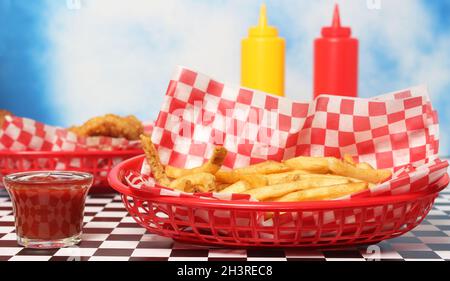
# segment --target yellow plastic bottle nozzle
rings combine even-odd
[[[260,10],[259,25],[250,28],[248,37],[242,40],[241,53],[241,82],[242,86],[263,91],[280,96],[284,96],[285,57],[285,40],[278,36],[278,32],[276,28],[268,25],[265,3]]]

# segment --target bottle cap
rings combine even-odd
[[[258,26],[251,27],[249,31],[249,36],[254,37],[266,37],[277,36],[278,32],[276,28],[268,25],[267,17],[266,12],[266,5],[262,4],[260,9],[260,13],[259,22]]]
[[[350,37],[351,35],[351,28],[347,27],[342,27],[340,21],[339,9],[337,4],[336,3],[334,10],[334,12],[332,26],[322,28],[322,32],[321,32],[323,37]]]

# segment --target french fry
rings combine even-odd
[[[241,180],[246,180],[244,175],[252,174],[265,174],[278,173],[285,172],[291,170],[291,168],[285,164],[274,161],[269,160],[267,161],[245,167],[236,169],[229,171],[225,171],[219,170],[215,175],[218,181],[225,183],[234,183]]]
[[[232,184],[237,182],[241,180],[241,178],[242,174],[236,172],[231,170],[232,171],[224,171],[220,170],[215,174],[217,181],[218,181],[222,183]]]
[[[209,192],[215,190],[216,186],[215,176],[209,173],[200,173],[196,174],[193,174],[181,177],[172,181],[169,185],[169,187],[178,190],[190,192],[194,191]]]
[[[241,175],[240,176],[240,180],[246,181],[249,185],[252,188],[264,186],[268,185],[268,182],[264,175],[256,174],[243,174]]]
[[[362,180],[367,182],[374,183],[379,183],[387,179],[391,176],[391,171],[386,169],[382,170],[368,169],[364,169],[357,167],[355,167],[347,163],[345,163],[337,159],[333,158],[329,158],[328,161],[330,170],[335,174],[353,178]]]
[[[310,157],[300,156],[280,162],[270,160],[249,166],[228,171],[220,170],[227,152],[224,147],[216,147],[210,159],[201,166],[190,169],[185,169],[168,166],[164,167],[160,161],[158,154],[149,136],[140,135],[142,146],[156,182],[171,188],[187,192],[209,192],[213,191],[223,193],[245,193],[260,201],[273,201],[284,202],[334,199],[372,187],[392,176],[390,170],[377,170],[367,163],[356,163],[350,155],[344,155],[342,160],[332,157]]]
[[[351,165],[356,165],[356,164],[353,159],[351,155],[347,154],[344,154],[343,159],[343,161]]]
[[[309,172],[301,170],[295,170],[293,171],[292,171],[281,173],[272,174],[264,175],[267,181],[267,185],[273,185],[291,182],[300,180],[303,175],[308,174],[309,174]]]
[[[142,147],[145,153],[147,163],[149,164],[152,173],[157,183],[166,186],[170,185],[170,180],[166,175],[164,167],[161,162],[158,154],[151,140],[150,136],[142,134],[140,136]]]
[[[283,163],[271,160],[268,160],[263,162],[245,167],[234,169],[234,171],[239,173],[246,174],[265,174],[278,173],[285,172],[291,170],[291,168]]]
[[[230,186],[232,184],[224,183],[216,183],[216,191],[220,191]]]
[[[311,179],[346,179],[350,182],[361,182],[362,180],[352,178],[338,175],[330,174],[315,174],[303,171],[304,170],[295,170],[293,171],[284,173],[264,175],[267,180],[267,185],[272,185],[285,183],[302,180]]]
[[[184,186],[179,188],[179,190],[191,193],[194,193],[198,191],[197,187],[193,185],[190,181],[185,181],[184,184]],[[173,186],[172,188],[174,188]],[[181,189],[182,188],[184,189]]]
[[[301,156],[293,158],[284,161],[283,163],[287,165],[293,169],[304,170],[316,173],[323,174],[327,173],[329,172],[328,163],[328,158],[332,158],[330,157],[312,157]]]
[[[305,175],[301,175],[300,178],[301,180],[308,179],[346,179],[350,182],[362,182],[362,180],[344,176],[332,174],[303,174]]]
[[[215,175],[217,180],[220,182],[225,183],[232,184],[242,180],[247,181],[250,185],[252,187],[266,186],[268,183],[267,179],[263,175],[257,174],[244,174],[234,171],[218,171]]]
[[[189,175],[199,173],[204,173],[202,172],[214,174],[219,170],[222,165],[228,151],[223,147],[219,146],[215,148],[213,154],[207,162],[200,166],[195,168],[187,169],[179,168],[167,165],[165,169],[167,176],[173,178],[178,178]]]
[[[220,193],[242,193],[247,190],[251,188],[250,184],[248,182],[244,181],[239,181],[235,183],[220,191]]]
[[[365,162],[357,163],[353,160],[352,156],[348,154],[345,154],[343,157],[343,162],[347,163],[353,166],[355,166],[362,169],[367,169],[374,170],[374,168],[369,164]]]
[[[309,179],[293,182],[275,185],[261,187],[248,190],[242,192],[250,195],[258,200],[265,200],[269,198],[276,197],[280,197],[284,195],[295,191],[325,186],[341,184],[350,182],[349,180],[344,178],[338,179]]]
[[[289,202],[304,201],[319,200],[334,199],[362,191],[368,188],[368,184],[365,182],[361,182],[357,183],[352,183],[327,186],[302,190],[290,193],[274,200],[277,202]]]
[[[374,169],[370,164],[363,162],[361,163],[356,164],[356,167],[363,169],[374,170]]]

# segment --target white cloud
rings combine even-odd
[[[96,0],[83,3],[81,10],[62,9],[55,14],[49,32],[49,36],[54,46],[53,78],[55,102],[61,110],[65,124],[75,123],[94,115],[109,112],[138,114],[143,119],[155,118],[173,70],[176,65],[185,65],[213,75],[220,79],[237,83],[239,79],[240,40],[245,35],[250,24],[249,18],[245,14],[258,12],[245,5],[240,5],[236,2],[222,5],[195,1],[150,1],[144,0],[124,1]]]

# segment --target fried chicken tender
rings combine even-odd
[[[144,126],[135,116],[131,115],[124,117],[112,114],[108,114],[106,115],[92,118],[80,126],[74,126],[68,129],[73,132],[79,136],[85,137],[92,136],[102,136],[118,138],[125,138],[129,140],[138,140],[140,135],[144,132]]]
[[[6,116],[9,116],[14,115],[12,113],[6,110],[2,109],[0,109],[0,130],[2,127]]]

